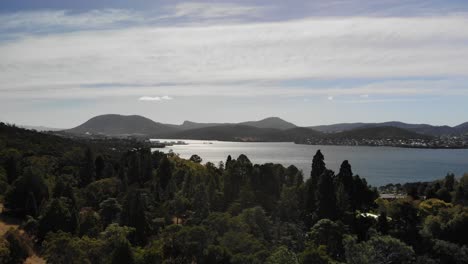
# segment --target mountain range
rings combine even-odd
[[[433,136],[448,135],[455,135],[468,133],[468,122],[455,127],[443,126],[435,126],[424,124],[410,124],[399,122],[369,123],[346,123],[322,126],[304,127],[299,127],[278,117],[271,117],[256,121],[250,121],[238,123],[199,123],[186,121],[179,125],[159,123],[147,118],[136,115],[125,116],[123,115],[109,114],[97,116],[74,128],[62,131],[64,132],[79,135],[136,136],[159,138],[200,139],[247,141],[302,141],[308,138],[367,138],[371,139],[386,138],[418,138],[425,139]]]

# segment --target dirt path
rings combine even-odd
[[[0,236],[3,236],[8,230],[12,228],[15,229],[19,229],[20,223],[21,225],[21,220],[19,219],[7,216],[1,214],[3,211],[3,204],[0,203]],[[45,260],[41,258],[34,253],[34,254],[25,260],[24,264],[46,264]]]

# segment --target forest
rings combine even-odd
[[[81,263],[124,264],[175,263],[224,263],[228,264],[255,263],[283,264],[308,263],[398,263],[451,264],[468,263],[468,174],[458,178],[450,174],[440,180],[432,182],[384,186],[380,191],[397,191],[406,193],[407,198],[388,200],[379,198],[379,190],[368,185],[365,178],[353,173],[351,164],[345,160],[337,172],[327,169],[324,154],[319,150],[311,155],[312,174],[306,176],[294,166],[285,167],[278,164],[253,164],[247,156],[230,157],[218,164],[205,163],[197,154],[186,160],[173,153],[154,152],[139,142],[130,140],[101,140],[71,139],[19,128],[0,122],[0,203],[4,206],[0,221],[5,217],[19,219],[21,226],[6,231],[0,238],[0,264],[22,263],[32,254],[36,254],[50,264]]]

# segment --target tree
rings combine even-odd
[[[79,224],[79,218],[77,210],[72,204],[70,200],[66,198],[62,197],[60,198],[53,198],[45,209],[43,213],[39,218],[39,226],[38,235],[40,240],[42,240],[48,232],[53,232],[62,231],[67,232],[73,234],[78,230]]]
[[[51,232],[47,235],[43,244],[44,252],[44,257],[47,261],[47,263],[56,264],[80,264],[82,263],[87,264],[92,262],[89,260],[85,250],[82,245],[80,239],[72,236],[71,234],[60,231],[56,233]]]
[[[11,209],[15,209],[26,214],[36,216],[39,206],[49,198],[49,192],[48,187],[42,175],[36,170],[28,166],[25,170],[24,175],[17,179],[13,184],[11,189],[7,193],[5,199],[5,206]]]
[[[377,219],[377,224],[376,228],[381,234],[386,235],[387,235],[390,227],[389,226],[389,225],[386,212],[381,212]]]
[[[210,208],[210,206],[208,196],[205,185],[204,184],[200,184],[195,188],[195,193],[193,197],[192,204],[194,211],[193,218],[195,221],[195,223],[199,223],[208,216]]]
[[[312,168],[310,178],[306,181],[305,186],[305,205],[306,223],[309,227],[311,224],[312,214],[316,209],[316,195],[318,182],[321,175],[325,172],[326,168],[323,155],[319,149],[314,156],[312,162]]]
[[[136,242],[140,245],[146,244],[150,230],[150,227],[146,210],[147,212],[148,203],[147,199],[148,195],[142,190],[134,190],[127,194],[121,218],[122,224],[135,228],[135,238]]]
[[[334,220],[337,216],[337,210],[335,193],[333,179],[333,171],[327,169],[319,178],[318,186],[316,194],[317,208],[316,213],[317,219],[321,219],[326,218]]]
[[[373,263],[396,263],[407,264],[412,263],[415,256],[413,249],[404,243],[397,239],[389,236],[374,236],[368,241],[357,243],[355,238],[348,236],[344,241],[346,256],[346,263],[352,264]]]
[[[267,258],[266,263],[267,264],[299,264],[299,262],[298,258],[295,253],[289,250],[288,249],[288,248],[284,246],[280,246]]]
[[[135,263],[134,257],[130,244],[127,240],[122,240],[124,241],[118,241],[116,245],[115,249],[112,254],[111,260],[111,264],[131,264]]]
[[[284,186],[282,190],[281,196],[278,205],[278,215],[282,221],[296,222],[300,220],[300,215],[299,200],[297,187],[288,187]]]
[[[96,177],[98,179],[102,179],[104,174],[102,173],[104,172],[105,164],[104,159],[100,155],[95,159]]]
[[[200,163],[202,162],[202,158],[199,156],[195,154],[193,155],[188,159],[191,161],[195,163]]]
[[[117,220],[122,210],[122,206],[119,203],[117,199],[113,198],[109,198],[101,202],[99,206],[100,208],[99,215],[100,213],[101,218],[104,228],[106,227],[113,222]]]
[[[340,224],[332,221],[328,219],[322,219],[313,226],[308,234],[309,240],[309,245],[313,245],[317,247],[324,245],[329,256],[336,260],[342,260],[344,255],[344,250],[342,242],[343,238],[344,231],[344,227]]]
[[[325,163],[324,161],[324,157],[320,150],[318,150],[314,156],[312,161],[312,165],[311,176],[312,181],[318,182],[319,177],[323,174],[326,169]]]
[[[100,217],[98,213],[93,210],[89,209],[83,209],[79,215],[80,221],[79,236],[97,237],[102,230],[102,225]]]
[[[3,235],[4,241],[3,243],[5,248],[3,249],[4,253],[3,254],[8,254],[8,259],[5,263],[11,264],[18,263],[22,263],[29,256],[30,256],[32,251],[31,246],[21,235],[18,230],[10,229]],[[2,260],[0,260],[0,263],[3,263]],[[1,255],[2,253],[0,253],[0,257]]]
[[[164,190],[165,190],[172,176],[172,165],[170,161],[167,156],[164,156],[161,160],[159,167],[157,171],[158,182],[160,187]]]
[[[81,186],[83,187],[94,181],[96,177],[96,171],[94,155],[91,149],[88,146],[85,151],[83,164],[81,168],[80,176],[81,182]]]

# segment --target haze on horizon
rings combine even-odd
[[[112,113],[141,115],[161,123],[181,123],[185,120],[200,122],[238,122],[276,116],[298,125],[316,125],[347,122],[379,122],[396,120],[411,123],[427,123],[435,125],[456,125],[468,121],[468,30],[468,2],[460,0],[438,1],[409,0],[363,1],[342,0],[320,1],[169,1],[131,0],[109,1],[4,0],[0,5],[0,121],[28,125],[68,128],[76,126],[96,115]]]

